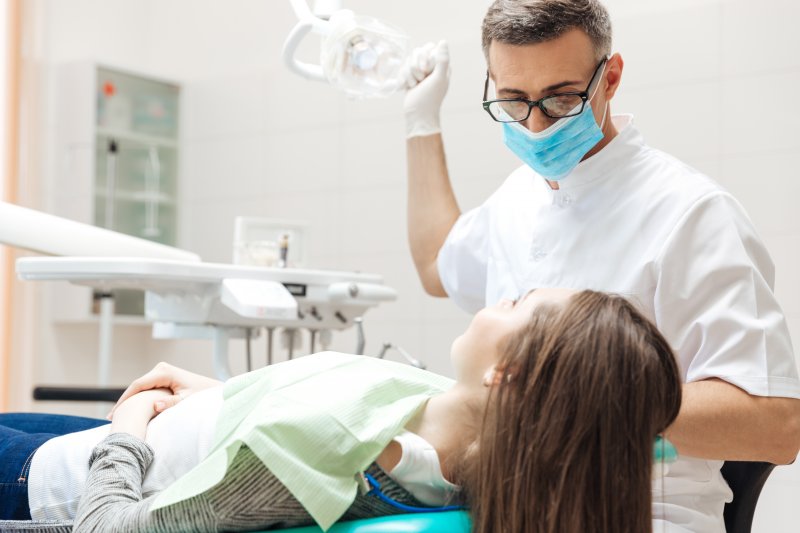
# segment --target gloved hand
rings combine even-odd
[[[429,43],[412,51],[406,63],[404,71],[407,91],[404,101],[407,137],[430,135],[440,132],[440,108],[448,88],[450,71],[449,64],[450,59],[448,46],[445,41],[441,41],[437,44]]]

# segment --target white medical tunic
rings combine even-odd
[[[654,321],[674,349],[685,383],[718,377],[754,395],[800,398],[800,383],[785,318],[773,294],[774,264],[741,205],[714,181],[663,152],[648,147],[628,116],[618,116],[613,119],[620,133],[598,153],[580,163],[555,191],[527,165],[517,169],[485,203],[459,217],[438,255],[438,272],[446,292],[459,306],[472,313],[503,298],[515,298],[532,288],[561,287],[611,292],[626,296]],[[654,531],[724,532],[722,511],[732,494],[720,473],[722,463],[683,457],[670,467],[666,478],[654,481]]]

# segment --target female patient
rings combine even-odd
[[[111,423],[51,415],[0,415],[0,519],[76,519],[75,531],[250,530],[289,527],[317,522],[328,527],[318,509],[336,508],[341,495],[346,505],[335,517],[344,520],[404,512],[369,491],[328,491],[330,501],[321,500],[308,480],[331,470],[331,463],[347,470],[346,478],[364,470],[390,500],[419,508],[459,502],[469,508],[475,532],[601,532],[640,533],[651,528],[651,478],[654,439],[676,418],[680,403],[680,377],[671,350],[656,329],[624,299],[596,292],[541,289],[482,310],[452,346],[451,357],[456,375],[455,383],[406,366],[381,361],[420,386],[411,389],[421,402],[384,401],[376,419],[371,397],[301,407],[312,416],[342,406],[386,424],[389,434],[368,433],[370,441],[348,448],[339,441],[326,441],[327,427],[308,428],[272,427],[233,451],[209,489],[197,472],[211,470],[221,447],[259,415],[257,402],[244,403],[241,399],[261,399],[282,380],[299,381],[291,368],[327,360],[325,354],[271,366],[269,382],[255,372],[223,384],[164,365],[133,383],[115,408]],[[320,463],[287,460],[276,462],[262,450],[265,435],[277,439],[277,455],[338,458]],[[178,487],[183,489],[164,506],[153,502]],[[348,470],[356,447],[365,467]],[[184,400],[155,416],[178,397]],[[333,370],[310,370],[322,376]]]

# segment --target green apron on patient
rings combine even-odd
[[[200,464],[159,494],[152,509],[162,508],[204,492],[221,481],[237,452],[243,444],[250,448],[306,509],[322,529],[326,530],[340,518],[355,499],[359,485],[355,475],[366,469],[431,396],[444,392],[455,384],[451,379],[406,365],[375,358],[331,352],[323,352],[270,366],[230,379],[224,385],[224,402],[217,425],[211,452]]]

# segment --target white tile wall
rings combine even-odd
[[[45,62],[98,56],[113,64],[143,68],[186,81],[183,117],[182,197],[184,202],[181,233],[185,245],[209,260],[229,260],[234,215],[303,219],[311,222],[311,259],[316,266],[380,272],[401,297],[367,314],[367,353],[376,353],[385,340],[399,344],[440,372],[449,373],[448,345],[471,319],[447,300],[430,298],[422,293],[409,256],[405,232],[405,167],[401,96],[368,102],[350,101],[324,86],[292,76],[280,65],[280,44],[295,20],[286,2],[254,0],[150,0],[138,2],[119,0],[43,0],[49,20]],[[796,345],[800,344],[800,217],[796,206],[800,191],[798,115],[793,94],[800,81],[800,4],[791,0],[607,0],[615,24],[616,49],[625,59],[623,84],[613,104],[614,112],[632,112],[649,143],[707,172],[740,199],[771,252],[777,269],[776,293],[783,306]],[[344,0],[347,7],[391,21],[409,32],[415,45],[445,37],[450,43],[452,62],[451,88],[442,113],[448,162],[455,191],[463,209],[477,206],[519,162],[503,147],[501,129],[484,116],[479,104],[485,70],[478,31],[488,0],[387,1]],[[800,466],[778,468],[766,486],[756,517],[755,533],[800,531]],[[210,347],[206,343],[150,341],[145,333],[120,335],[118,343],[139,344],[144,355],[118,367],[133,376],[162,359],[210,372]],[[60,332],[62,357],[80,359],[77,351],[94,337],[93,331]],[[356,344],[353,330],[335,336],[334,349],[351,350]],[[231,358],[235,369],[244,369],[242,343],[233,344]],[[315,41],[304,46],[300,57],[310,60],[315,54]],[[255,341],[256,357],[263,361],[264,338]],[[54,366],[39,375],[58,377],[61,367]],[[90,369],[92,359],[84,357],[82,366]]]
[[[723,72],[728,76],[791,70],[797,71],[800,66],[800,57],[797,53],[800,48],[800,34],[797,30],[797,22],[800,18],[800,4],[793,0],[771,0],[757,5],[745,0],[722,1],[722,17],[718,24],[721,29],[721,36]]]
[[[626,15],[614,20],[615,43],[614,50],[620,52],[625,63],[623,78],[623,95],[635,88],[659,88],[718,79],[722,70],[721,37],[721,26],[719,22],[723,6],[717,3],[697,4],[689,9],[674,9],[666,12]],[[666,109],[674,109],[677,102],[665,102]]]
[[[722,136],[720,115],[722,108],[720,97],[722,82],[718,80],[693,81],[670,85],[659,85],[635,88],[628,90],[623,86],[618,92],[618,97],[612,102],[611,107],[614,112],[629,112],[634,115],[636,124],[644,134],[648,143],[665,151],[685,159],[689,157],[702,158],[718,155],[721,149],[721,140]],[[681,135],[675,135],[675,131],[680,131]]]
[[[800,313],[800,278],[798,274],[800,267],[800,233],[778,233],[766,232],[764,239],[776,265],[776,272],[775,293],[779,301],[787,313]],[[794,337],[796,347],[800,347],[800,338]]]
[[[756,227],[763,233],[789,234],[797,231],[797,206],[796,199],[800,197],[800,173],[795,164],[797,157],[793,151],[778,151],[765,154],[732,155],[721,158],[721,176],[727,189],[739,200],[747,211]]]
[[[353,191],[362,188],[372,188],[378,186],[396,186],[404,187],[406,182],[405,155],[402,149],[398,150],[398,146],[402,147],[405,141],[405,127],[402,119],[392,118],[383,120],[357,122],[348,120],[342,129],[338,145],[341,152],[341,188],[346,191]]]
[[[722,106],[725,111],[722,116],[723,138],[725,154],[730,155],[745,153],[773,152],[779,150],[797,150],[800,145],[800,136],[797,130],[797,112],[788,107],[783,111],[775,111],[773,106],[782,91],[800,82],[800,69],[792,69],[784,71],[777,71],[760,74],[744,74],[740,76],[726,76],[723,81]],[[779,102],[778,107],[783,108],[783,104]]]
[[[269,135],[261,149],[264,155],[264,166],[260,178],[268,194],[273,195],[296,192],[328,192],[339,191],[342,173],[341,162],[343,158],[341,136],[341,127],[337,125],[319,125],[302,129],[293,129]]]
[[[209,140],[259,134],[265,132],[268,100],[265,96],[268,85],[265,69],[250,73],[222,78],[216,78],[194,81],[183,88],[182,97],[182,110],[187,111],[183,114],[182,133],[184,141]]]
[[[476,107],[472,109],[443,112],[442,125],[445,132],[444,141],[449,173],[457,195],[462,193],[469,194],[469,186],[463,188],[462,183],[481,181],[492,184],[492,190],[498,187],[509,173],[520,165],[519,160],[504,145],[501,125],[491,120],[482,108]],[[475,206],[487,197],[482,193],[480,198],[474,199],[469,204],[461,206],[464,210]],[[481,95],[474,97],[480,100]]]
[[[238,199],[242,197],[242,190],[247,190],[250,196],[263,196],[266,191],[266,181],[264,175],[267,157],[270,152],[269,138],[261,137],[237,136],[225,136],[209,140],[190,141],[183,144],[184,150],[181,155],[181,177],[186,176],[186,181],[181,183],[184,194],[183,198],[190,204],[197,202]]]

